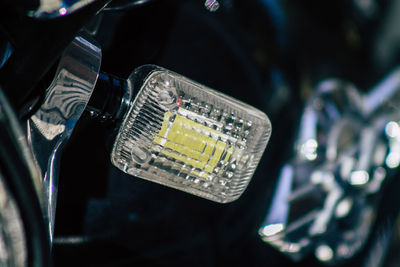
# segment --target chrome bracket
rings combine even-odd
[[[101,59],[101,49],[94,41],[82,36],[77,36],[71,44],[66,49],[61,57],[55,77],[50,86],[47,90],[44,101],[38,111],[27,120],[27,132],[28,142],[32,150],[34,157],[40,168],[41,172],[46,212],[45,216],[48,220],[48,228],[50,240],[52,240],[54,228],[58,187],[58,176],[60,160],[63,148],[68,141],[72,133],[77,122],[84,111],[94,89],[100,69]]]

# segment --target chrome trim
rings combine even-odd
[[[58,186],[58,181],[59,163],[63,148],[69,139],[77,122],[85,109],[96,83],[100,68],[101,60],[101,49],[97,44],[79,35],[69,46],[65,51],[62,56],[54,79],[47,91],[44,102],[40,108],[27,122],[27,132],[28,140],[34,155],[35,159],[40,166],[45,200],[45,206],[47,210],[48,226],[49,233],[51,241],[53,236]]]
[[[28,16],[39,18],[53,18],[65,16],[82,8],[96,1],[97,0],[74,0],[70,1],[64,0],[40,0],[40,5],[36,10],[28,12]]]
[[[384,194],[385,182],[393,177],[400,166],[400,114],[397,104],[400,98],[400,68],[398,67],[367,92],[363,93],[350,83],[337,79],[331,79],[322,81],[306,104],[301,117],[296,145],[290,160],[284,163],[279,176],[274,195],[264,221],[258,232],[263,240],[296,261],[300,260],[313,252],[318,260],[330,264],[336,264],[354,257],[366,243],[376,218],[380,195]]]

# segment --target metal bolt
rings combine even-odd
[[[207,10],[211,12],[213,12],[217,11],[220,5],[218,2],[219,1],[213,0],[206,0],[204,4]]]

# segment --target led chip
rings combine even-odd
[[[196,195],[204,198],[223,203],[230,202],[238,198],[246,188],[255,170],[270,137],[271,127],[268,117],[260,111],[239,101],[201,85],[175,73],[153,66],[149,72],[149,66],[145,66],[130,77],[130,87],[138,86],[138,77],[144,76],[143,80],[139,85],[140,90],[125,116],[112,151],[112,161],[114,165],[126,173]]]

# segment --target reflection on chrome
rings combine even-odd
[[[386,165],[390,168],[397,168],[400,164],[400,154],[396,152],[392,152],[387,156],[386,161]]]
[[[336,79],[327,80],[319,84],[314,95],[309,99],[302,113],[296,146],[291,160],[284,165],[280,173],[274,195],[259,234],[263,240],[295,260],[299,260],[312,253],[319,261],[331,264],[339,263],[356,255],[366,242],[375,219],[378,197],[374,197],[380,192],[385,180],[394,175],[392,170],[400,166],[400,113],[393,103],[400,102],[400,69],[392,73],[365,95],[361,94],[353,85]]]
[[[301,152],[304,157],[308,160],[311,161],[316,159],[317,157],[317,152],[318,144],[316,140],[314,139],[310,139],[305,142],[305,143],[301,145]]]
[[[350,198],[346,198],[342,200],[338,203],[338,204],[335,211],[335,216],[338,218],[342,218],[346,217],[349,213],[351,209],[353,204],[353,200]]]
[[[84,7],[96,1],[94,0],[41,0],[39,6],[36,10],[32,10],[28,12],[29,16],[37,18],[54,18],[67,15],[69,13],[75,12]]]
[[[272,224],[265,226],[262,230],[262,235],[267,236],[271,236],[276,234],[282,231],[284,228],[283,224],[277,223],[279,224]]]
[[[318,246],[315,252],[316,258],[323,262],[325,261],[329,261],[333,259],[334,254],[333,250],[327,245],[322,245]]]
[[[400,127],[398,122],[395,121],[391,121],[386,124],[385,128],[385,132],[388,138],[389,138],[390,146],[390,150],[385,160],[387,167],[393,169],[393,168],[397,168],[400,164]]]
[[[59,161],[61,157],[62,150],[69,138],[78,120],[81,116],[88,102],[95,85],[100,67],[101,57],[101,51],[99,47],[85,38],[78,36],[64,52],[60,60],[57,72],[51,85],[47,90],[44,102],[34,115],[27,121],[27,136],[35,159],[41,169],[43,190],[44,193],[50,240],[52,239],[54,225],[58,183]]]
[[[359,170],[357,171],[353,171],[351,174],[349,181],[351,185],[365,185],[369,180],[369,175],[367,171],[363,170]]]
[[[391,121],[386,125],[385,130],[386,134],[391,138],[395,138],[399,136],[400,132],[400,128],[398,123],[394,121]]]
[[[59,9],[59,13],[61,16],[65,16],[68,12],[68,9],[64,7],[63,7]]]

